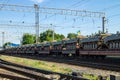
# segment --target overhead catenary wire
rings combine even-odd
[[[112,9],[119,7],[120,7],[120,4],[116,4],[112,5],[106,8],[99,10],[100,11],[106,11]]]
[[[84,1],[86,0],[81,0],[79,1],[78,1],[66,8],[68,8],[73,7],[79,4]]]
[[[95,12],[83,10],[78,10],[64,9],[53,8],[41,7],[37,6],[39,7],[39,10],[36,11],[36,14],[38,12],[42,14],[48,14],[59,15],[70,16],[74,16],[89,17],[100,17],[105,16],[105,13],[101,12]],[[28,6],[20,5],[8,4],[4,4],[5,8],[4,6],[1,10],[9,11],[22,12],[31,12],[31,13],[35,12],[35,9],[33,6]],[[0,5],[4,5],[2,4],[0,4]],[[13,22],[12,19],[11,22]],[[14,24],[13,26],[15,26]],[[75,22],[75,19],[74,20]]]
[[[84,5],[90,1],[91,0],[82,0],[79,2],[75,4],[77,5],[73,5],[73,8],[80,7]]]
[[[0,6],[0,11],[4,6],[5,3],[6,4],[10,1],[8,0],[4,0],[3,4],[4,3],[3,5]]]
[[[85,2],[89,2],[89,0],[88,1],[84,0],[79,0],[81,1],[78,1],[71,5],[65,8],[68,8],[70,10],[69,8],[74,7],[76,6],[74,5],[80,4],[82,2],[87,1]],[[47,18],[41,19],[42,21],[53,17],[56,15],[54,14],[52,15]],[[84,11],[86,10],[81,10]],[[82,5],[78,5],[80,6]]]

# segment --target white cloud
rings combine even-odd
[[[30,0],[36,3],[41,3],[45,0]]]

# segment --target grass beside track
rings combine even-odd
[[[1,59],[11,62],[16,63],[23,65],[30,66],[31,67],[38,68],[51,71],[63,73],[71,73],[72,71],[72,69],[68,68],[64,68],[60,66],[58,66],[54,64],[48,63],[44,61],[35,60],[22,58],[14,57],[9,56],[5,56],[1,55],[0,58]]]
[[[35,60],[23,58],[14,57],[10,56],[7,56],[1,55],[0,58],[1,59],[11,62],[16,63],[27,66],[34,67],[34,68],[38,68],[51,71],[56,72],[67,74],[71,74],[72,72],[72,68],[66,68],[66,65],[65,67],[63,66],[57,65],[53,63],[50,63],[46,61]],[[98,77],[99,76],[94,75],[90,76],[92,75],[86,74],[81,75],[85,78],[87,78],[91,80],[99,80]],[[108,78],[107,80],[109,80]]]

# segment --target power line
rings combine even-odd
[[[74,4],[73,8],[79,7],[84,5],[84,3],[87,3],[91,0],[81,0],[81,2],[78,2],[75,6]],[[79,4],[82,3],[81,5]]]
[[[6,4],[10,1],[8,0],[3,0],[7,2],[2,2],[5,4],[1,5],[0,9],[1,9],[5,6],[3,5]]]
[[[78,4],[80,4],[80,3],[85,1],[86,0],[82,0],[78,1],[71,5],[65,8],[69,8],[77,5]],[[46,18],[41,19],[41,20],[45,20],[55,16],[57,14],[54,14]],[[82,5],[78,5],[80,6]]]
[[[39,12],[45,14],[51,14],[64,15],[75,16],[90,17],[101,17],[105,16],[105,13],[101,12],[95,12],[83,10],[76,10],[66,9],[52,8],[43,7],[39,7]],[[6,4],[0,4],[1,5],[7,6],[1,9],[2,10],[14,11],[21,12],[35,12],[33,6],[24,6],[20,5]]]
[[[55,16],[57,14],[54,14],[48,17],[44,17],[46,18],[41,19],[41,21],[48,19]]]
[[[105,17],[105,13],[101,12],[95,12],[83,10],[77,10],[65,9],[53,8],[43,7],[39,7],[39,6],[35,4],[34,6],[25,6],[21,5],[7,4],[0,4],[0,6],[3,5],[6,7],[2,7],[1,10],[13,11],[20,12],[28,12],[35,13],[35,19],[36,33],[36,38],[37,36],[36,41],[38,41],[39,33],[39,13],[44,14],[48,14],[61,15],[74,16],[89,17],[96,17],[100,18],[103,17],[101,18]]]
[[[85,0],[81,0],[77,2],[68,7],[68,8],[71,7],[75,6],[80,3],[84,1]]]
[[[117,4],[110,6],[99,11],[106,11],[112,9],[119,7],[120,7],[120,4]]]
[[[34,26],[36,25],[33,25],[29,24],[31,25],[25,24],[20,24],[22,25],[16,24],[2,24],[4,23],[0,24],[0,28],[6,28],[10,27],[14,28],[15,26],[15,30],[17,28],[23,29],[21,28],[36,28]],[[51,28],[49,26],[51,25],[48,24],[39,24],[44,26],[39,27],[42,28]],[[2,27],[3,26],[5,27]]]
[[[109,16],[106,18],[111,18],[115,17],[120,16],[120,14],[116,14],[114,15]]]

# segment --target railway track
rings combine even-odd
[[[16,76],[11,75],[9,74],[10,75],[6,74],[0,73],[0,77],[2,77],[0,79],[4,80],[8,79],[7,80],[9,79],[12,80],[30,80],[30,78],[24,78]]]
[[[57,72],[53,72],[40,69],[38,69],[30,67],[24,66],[9,62],[2,60],[0,60],[0,68],[2,68],[16,73],[19,74],[26,76],[32,79],[33,80],[63,80],[61,79],[68,80],[88,80],[83,78],[70,75],[58,73]],[[18,78],[20,80],[25,80],[23,77],[23,79],[18,77],[9,75],[1,74],[0,74],[2,77],[13,78],[13,79]],[[28,80],[27,78],[26,80]]]
[[[61,59],[65,62],[65,63],[72,64],[72,65],[80,65],[80,66],[86,66],[86,67],[97,68],[97,69],[104,69],[104,70],[117,71],[117,72],[120,72],[120,62],[119,62],[120,59],[116,61],[109,58],[105,60],[105,59],[102,60],[102,59],[96,60],[96,59],[88,59],[87,61],[86,59],[80,59],[80,58],[70,58],[70,59],[67,59],[67,58],[61,58],[60,60],[54,60],[54,59],[59,59],[54,57],[52,58],[51,61],[53,60],[53,61],[59,61],[62,62]],[[41,59],[41,58],[40,58]],[[49,59],[49,58],[48,59]],[[96,60],[96,61],[95,60]]]
[[[75,59],[75,58],[70,58],[70,59],[68,58],[68,59],[67,58],[58,58],[58,57],[52,57],[52,58],[48,58],[46,59],[46,58],[45,59],[40,57],[39,59],[47,60],[47,61],[55,61],[55,62],[60,62],[60,63],[67,63],[67,64],[78,65],[78,66],[85,66],[85,67],[97,68],[97,69],[104,69],[104,70],[116,71],[116,72],[120,72],[120,63],[118,63],[116,62],[114,63],[115,62],[110,60],[110,62],[107,61],[101,60],[101,63],[99,59],[98,61],[95,61],[95,59],[94,60],[88,59],[89,60],[79,59],[79,58],[77,58]],[[48,59],[48,60],[47,59]],[[111,62],[111,63],[110,63]]]
[[[111,58],[105,59],[104,60],[100,59],[99,60],[93,59],[87,59],[89,60],[79,58],[67,57],[54,56],[48,57],[50,56],[45,57],[47,56],[38,56],[40,57],[36,56],[31,56],[33,57],[29,56],[20,56],[16,55],[19,57],[22,57],[34,59],[42,60],[56,62],[60,63],[64,63],[74,65],[82,66],[94,68],[108,70],[113,71],[120,72],[120,60],[118,59],[116,60],[115,58],[115,60]]]

